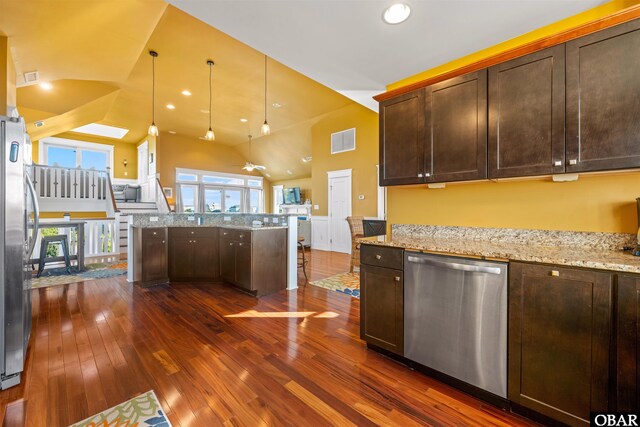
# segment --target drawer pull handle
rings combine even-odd
[[[395,276],[394,280],[397,282],[399,282],[401,278],[399,276]]]
[[[560,276],[560,272],[557,270],[551,270],[550,275],[553,277],[558,277]]]
[[[375,255],[375,257],[378,261],[379,260],[382,258],[381,255]]]
[[[239,234],[241,235],[238,237],[243,238],[243,234]]]
[[[163,245],[165,242],[165,240],[162,240]]]
[[[157,235],[157,232],[153,232],[153,235]]]
[[[194,233],[194,231],[191,231],[192,236]]]

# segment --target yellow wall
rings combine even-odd
[[[635,199],[640,196],[640,172],[623,174],[581,175],[577,182],[555,183],[549,179],[451,184],[444,189],[428,190],[424,186],[411,188],[395,187],[388,189],[387,214],[389,223],[404,223],[469,226],[588,231],[620,232],[635,233],[638,228]],[[436,76],[527,42],[562,31],[605,16],[639,2],[617,0],[522,36],[424,72],[388,86],[391,89]]]
[[[408,188],[396,187],[388,189],[388,221],[392,224],[402,223],[459,226],[496,227],[559,230],[617,232],[636,233],[637,227],[635,198],[640,197],[640,172],[623,174],[595,175],[582,175],[577,182],[555,183],[548,178],[533,180],[450,184],[444,189]]]
[[[425,71],[391,84],[387,85],[387,90],[393,90],[414,83],[432,78],[437,76],[460,68],[522,45],[542,39],[610,15],[632,6],[639,4],[640,0],[613,0],[604,4],[581,13],[493,46],[460,58]]]
[[[122,142],[90,135],[84,135],[73,133],[65,133],[54,136],[56,137],[87,142],[109,145],[114,147],[114,178],[133,179],[137,179],[137,149],[135,144]],[[39,157],[38,140],[33,143],[33,162],[38,163]],[[126,169],[122,162],[126,159],[127,163]]]
[[[312,180],[311,178],[303,178],[301,179],[286,180],[280,181],[275,181],[271,183],[272,187],[274,186],[281,185],[285,188],[300,187],[302,202],[304,203],[306,199],[310,199],[313,203]]]
[[[378,114],[356,103],[329,114],[312,126],[312,183],[313,205],[319,205],[319,210],[314,210],[312,214],[323,216],[328,215],[328,183],[327,172],[335,170],[352,169],[352,214],[358,216],[377,216],[377,183],[376,166],[378,162]],[[356,127],[356,150],[332,155],[330,147],[331,133]],[[365,200],[359,200],[357,195],[365,195]]]
[[[179,135],[174,135],[162,132],[156,142],[158,172],[160,173],[160,179],[163,187],[173,187],[174,198],[168,200],[170,204],[175,204],[175,198],[176,194],[175,181],[176,168],[185,168],[226,173],[245,174],[260,176],[262,175],[256,171],[249,173],[241,169],[246,160],[239,152],[232,147],[219,143],[206,141]],[[265,204],[266,210],[269,211],[271,190],[270,182],[264,178]]]
[[[79,219],[106,218],[106,212],[102,211],[103,212],[69,212],[72,219]],[[40,219],[54,219],[52,218],[62,219],[64,216],[64,212],[40,212]]]

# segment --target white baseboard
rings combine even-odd
[[[329,239],[329,218],[326,216],[311,216],[311,232],[312,240],[311,245],[312,249],[326,251],[330,251],[331,249]]]
[[[139,183],[138,182],[137,180],[133,179],[118,178],[114,178],[111,180],[113,185],[135,184]]]

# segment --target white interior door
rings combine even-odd
[[[281,213],[280,212],[280,206],[282,202],[282,195],[283,185],[277,185],[272,187],[273,195],[272,197],[273,209],[272,213],[277,214]]]
[[[148,201],[151,199],[150,190],[148,182],[148,143],[144,142],[138,146],[137,150],[138,158],[138,175],[137,179],[138,183],[141,187],[141,201]]]
[[[346,218],[352,215],[352,211],[351,202],[352,198],[351,191],[351,169],[344,171],[334,171],[328,172],[329,192],[329,205],[328,209],[329,215],[329,223],[330,243],[331,251],[346,253],[351,253],[351,237],[349,227]]]

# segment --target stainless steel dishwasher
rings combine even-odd
[[[507,263],[448,256],[432,255],[406,251],[404,262],[405,279],[404,296],[404,355],[408,359],[504,398],[507,394]]]

